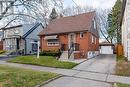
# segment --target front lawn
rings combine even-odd
[[[17,68],[11,67],[0,65],[0,87],[35,87],[35,86],[40,84],[43,83],[43,82],[55,77],[59,75],[57,74],[56,74],[45,72],[36,71],[24,69]]]
[[[49,56],[40,56],[40,58],[36,58],[36,56],[20,56],[15,58],[14,58],[10,60],[7,61],[10,62],[17,63],[28,64],[37,65],[51,67],[57,68],[61,68],[70,69],[77,65],[77,63],[67,62],[59,61],[54,58],[55,57]]]
[[[125,57],[118,57],[117,59],[116,70],[116,74],[122,76],[130,76],[130,62],[126,61]]]
[[[117,87],[130,87],[130,84],[127,84],[117,83]]]

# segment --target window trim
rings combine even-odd
[[[95,44],[97,44],[97,38],[95,36]]]
[[[91,36],[91,42],[92,44],[95,43],[95,39],[93,38],[95,38],[92,34]]]
[[[84,32],[80,32],[80,38],[83,38],[84,36]]]
[[[94,29],[97,29],[97,25],[95,20],[94,18],[93,23]]]
[[[47,46],[59,46],[59,42],[47,42]]]
[[[47,41],[47,46],[59,46],[59,44],[60,46],[59,41],[53,41],[55,42],[51,41]]]

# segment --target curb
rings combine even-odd
[[[39,85],[34,86],[36,87],[40,87],[44,86],[44,85],[49,83],[50,82],[55,80],[63,76],[64,75],[59,75],[55,77],[44,82]]]

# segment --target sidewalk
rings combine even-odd
[[[113,75],[107,74],[98,73],[83,71],[71,69],[64,69],[54,68],[39,66],[32,65],[22,64],[12,63],[8,63],[4,61],[0,61],[0,65],[6,65],[22,68],[31,69],[41,71],[45,71],[55,73],[61,74],[66,76],[78,78],[83,79],[87,79],[96,81],[105,82],[113,82],[111,83],[116,82],[124,83],[129,84],[130,84],[130,77],[126,77]]]

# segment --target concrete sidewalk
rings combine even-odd
[[[51,82],[50,83],[43,86],[41,87],[112,87],[112,84],[107,83],[103,82],[96,81],[85,79],[80,78],[68,77],[62,77],[58,79]]]
[[[116,82],[125,83],[130,84],[130,77],[126,77],[113,75],[109,74],[97,73],[93,72],[83,71],[71,69],[63,69],[55,68],[45,67],[32,65],[22,64],[12,63],[8,63],[4,61],[0,61],[1,66],[2,65],[6,65],[22,68],[31,69],[41,71],[45,71],[49,72],[56,73],[71,77],[83,79],[87,79],[101,82],[113,82],[111,83]]]

